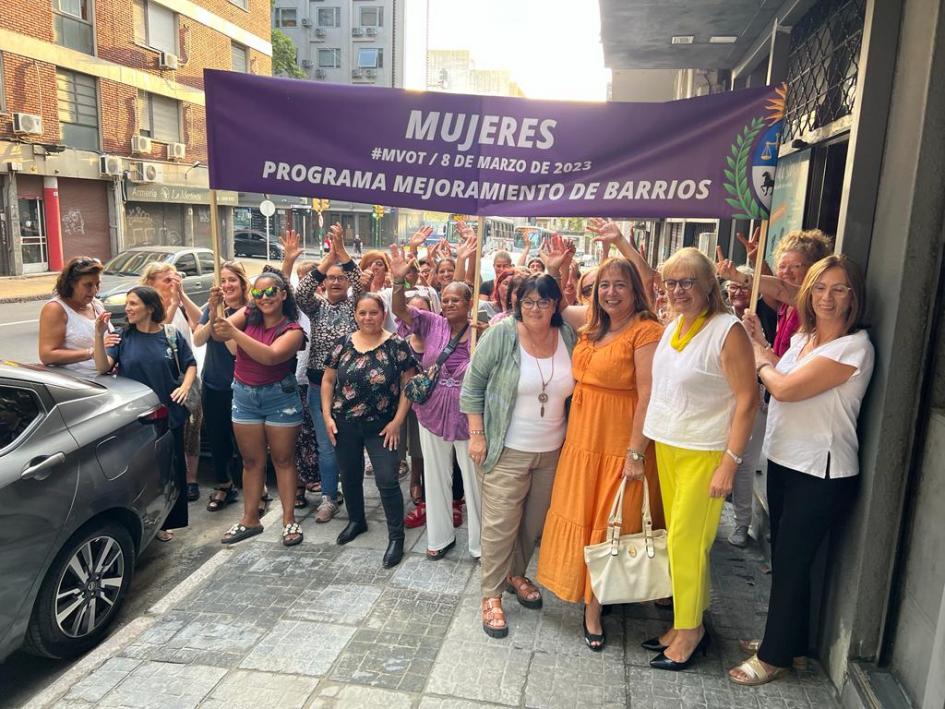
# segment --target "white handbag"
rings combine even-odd
[[[618,491],[610,514],[607,541],[584,547],[584,556],[591,579],[591,586],[598,601],[603,604],[636,603],[655,600],[672,596],[666,530],[653,530],[649,504],[648,485],[643,481],[642,521],[643,532],[620,536],[624,493],[628,481],[624,478]]]

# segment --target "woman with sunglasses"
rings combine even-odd
[[[502,593],[511,591],[524,608],[541,608],[541,591],[524,575],[541,532],[551,497],[552,485],[566,429],[565,404],[575,385],[571,373],[571,354],[577,337],[573,329],[562,321],[560,310],[562,294],[555,280],[549,275],[530,276],[518,287],[514,314],[490,329],[475,351],[463,383],[460,407],[467,417],[470,431],[469,455],[476,464],[482,499],[481,613],[484,633],[497,639],[508,635],[508,626],[502,604]]]
[[[856,265],[844,256],[831,255],[810,266],[797,298],[800,329],[787,352],[779,359],[767,345],[756,316],[747,312],[744,322],[752,337],[756,372],[771,396],[762,454],[767,458],[767,495],[770,513],[772,553],[772,582],[763,640],[741,640],[741,648],[752,657],[729,671],[731,681],[752,686],[766,683],[789,672],[792,665],[806,664],[810,620],[811,568],[825,536],[848,514],[856,495],[859,475],[857,417],[873,371],[875,351],[861,321],[865,308],[863,276]]]
[[[357,327],[354,317],[355,302],[364,290],[360,271],[345,249],[342,226],[338,222],[329,228],[330,249],[319,265],[301,280],[298,287],[298,306],[310,319],[310,340],[307,373],[308,385],[308,404],[315,431],[322,492],[321,502],[316,510],[315,522],[328,523],[338,513],[338,469],[334,447],[328,435],[321,413],[320,389],[326,360],[338,339],[355,331]],[[291,270],[295,262],[286,258],[282,267]],[[324,287],[324,294],[318,292],[319,285]]]
[[[45,304],[41,310],[39,322],[38,352],[40,361],[45,365],[60,366],[82,376],[95,376],[97,372],[93,356],[96,318],[106,310],[97,297],[104,265],[97,259],[88,257],[77,257],[70,260],[60,273],[54,286],[56,296]],[[105,339],[106,346],[111,347],[119,343],[119,337],[110,324]]]
[[[94,345],[94,359],[98,373],[104,374],[118,365],[121,376],[136,380],[152,389],[163,405],[168,408],[169,424],[174,443],[173,472],[179,495],[156,537],[162,542],[170,541],[174,536],[170,530],[187,527],[189,520],[186,493],[186,475],[183,428],[188,414],[183,405],[196,379],[196,362],[188,342],[179,332],[172,331],[173,343],[162,324],[167,318],[162,299],[156,290],[148,286],[135,286],[128,291],[124,310],[128,324],[119,343],[106,348],[105,339],[111,315],[106,311],[99,314],[96,320],[96,333]]]
[[[360,260],[359,265],[363,277],[367,282],[363,281],[366,292],[379,292],[390,285],[390,278],[389,274],[390,268],[387,256],[383,251],[373,250],[364,254]]]
[[[347,544],[366,531],[363,483],[365,450],[369,456],[387,523],[389,544],[383,558],[383,568],[389,568],[398,564],[403,557],[404,535],[404,512],[403,497],[398,480],[398,443],[410,403],[403,393],[403,386],[418,367],[407,343],[400,337],[384,329],[385,311],[383,300],[376,293],[364,293],[357,300],[355,314],[359,330],[339,340],[329,356],[321,386],[321,411],[328,434],[335,445],[348,509],[349,522],[336,539],[339,545]]]
[[[652,390],[642,434],[654,443],[668,534],[668,547],[673,593],[674,621],[671,629],[643,643],[644,649],[660,652],[649,664],[656,669],[676,671],[687,668],[698,651],[705,655],[710,641],[703,624],[703,615],[711,600],[709,553],[717,533],[724,499],[732,490],[736,467],[742,462],[759,403],[750,340],[740,323],[725,307],[713,263],[696,248],[688,247],[678,251],[662,265],[662,282],[677,318],[666,328],[653,356]]]
[[[202,403],[216,483],[207,503],[207,511],[216,512],[235,501],[237,497],[236,485],[242,474],[242,466],[232,424],[233,378],[236,355],[236,344],[233,340],[223,341],[213,336],[211,321],[211,312],[219,313],[222,305],[222,317],[229,317],[247,306],[250,295],[250,286],[243,266],[239,262],[227,261],[221,265],[220,286],[212,287],[208,303],[201,311],[200,325],[193,335],[195,347],[206,345],[203,374]]]
[[[303,535],[294,515],[294,503],[298,479],[295,457],[295,447],[302,420],[302,408],[295,373],[297,352],[303,347],[305,335],[297,321],[297,307],[290,287],[280,273],[264,270],[250,290],[252,304],[226,318],[219,318],[211,311],[212,333],[221,341],[233,340],[237,348],[234,370],[232,421],[243,462],[244,509],[242,518],[223,535],[222,542],[229,545],[263,532],[259,517],[267,466],[267,449],[275,468],[283,515],[282,544],[293,547],[302,541]]]

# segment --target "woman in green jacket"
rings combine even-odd
[[[470,432],[469,454],[476,466],[482,494],[482,554],[481,559],[482,619],[484,631],[491,637],[504,637],[509,633],[501,601],[503,589],[515,593],[519,603],[527,608],[541,608],[541,592],[524,574],[540,534],[549,504],[557,459],[566,434],[565,403],[575,386],[571,372],[571,354],[576,338],[574,330],[563,321],[560,311],[562,293],[554,277],[547,275],[530,276],[517,290],[513,315],[487,330],[471,360],[462,388],[460,410],[467,415]]]

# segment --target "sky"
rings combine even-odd
[[[568,100],[605,100],[610,72],[604,67],[599,35],[600,27],[598,0],[408,0],[406,7],[406,88],[423,88],[423,29],[429,1],[429,29],[427,34],[430,49],[469,49],[477,69],[507,69],[529,98]]]

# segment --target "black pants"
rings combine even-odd
[[[761,660],[777,667],[790,667],[794,657],[805,656],[808,650],[808,633],[810,614],[810,570],[821,543],[832,526],[846,515],[858,487],[858,477],[829,478],[829,461],[827,477],[823,479],[776,464],[769,460],[767,471],[767,493],[770,515],[772,546],[772,584],[765,632],[758,655]]]
[[[184,425],[172,428],[174,453],[172,467],[172,473],[178,492],[177,498],[169,514],[161,528],[163,530],[177,529],[187,527],[189,522],[188,507],[186,492],[187,478],[186,460],[184,453]]]
[[[402,493],[398,481],[398,471],[399,463],[397,450],[389,450],[384,447],[384,439],[379,434],[388,421],[361,422],[337,420],[336,424],[338,429],[335,451],[350,522],[365,522],[363,482],[364,472],[364,450],[366,449],[374,470],[374,479],[379,492],[387,523],[389,540],[404,540],[404,506]]]
[[[225,486],[231,483],[238,485],[241,481],[242,471],[242,463],[235,440],[232,424],[232,403],[233,393],[231,389],[220,391],[204,386],[202,392],[202,398],[205,427],[212,458],[215,480],[218,485]]]

